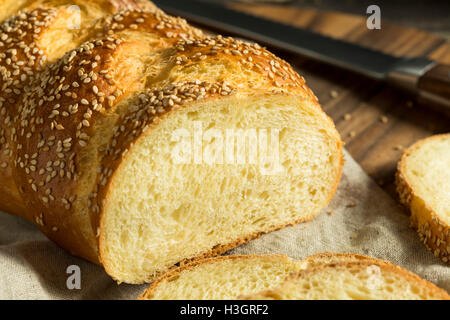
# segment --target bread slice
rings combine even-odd
[[[417,230],[421,240],[434,255],[441,258],[445,263],[450,264],[450,134],[443,134],[430,137],[419,141],[405,151],[399,164],[396,178],[397,190],[401,202],[411,210],[411,223]]]
[[[336,187],[340,169],[340,144],[334,137],[330,127],[315,114],[313,106],[303,100],[293,96],[259,94],[254,92],[248,96],[235,96],[198,102],[171,114],[157,127],[152,128],[139,138],[115,171],[105,197],[103,218],[101,224],[100,250],[111,274],[116,274],[118,279],[154,275],[180,261],[202,255],[218,255],[263,233],[290,225],[311,220],[329,201]],[[203,127],[222,132],[233,128],[238,129],[245,123],[246,128],[259,128],[278,127],[280,131],[279,151],[282,156],[282,173],[266,175],[259,164],[244,163],[240,165],[178,164],[171,162],[171,134],[181,126],[193,137],[196,123],[201,123]],[[205,145],[205,149],[213,145]]]
[[[297,271],[330,263],[361,261],[370,261],[372,258],[352,253],[321,253],[307,257],[304,261],[294,260],[282,255],[239,255],[205,259],[186,264],[171,271],[162,276],[157,280],[140,296],[141,300],[179,299],[196,300],[219,300],[234,299],[246,293],[257,292],[263,288],[272,288],[283,280],[290,274]]]
[[[310,256],[301,261],[296,261],[282,255],[255,255],[227,256],[203,260],[182,266],[171,271],[154,282],[138,299],[145,300],[164,300],[168,299],[193,300],[256,299],[402,299],[421,299],[431,298],[440,299],[449,298],[445,291],[409,272],[386,261],[353,253],[330,253],[326,252]],[[301,283],[300,288],[296,288],[297,283]],[[330,291],[325,290],[329,287]]]
[[[341,262],[333,264],[327,264],[306,269],[291,275],[280,285],[274,289],[244,297],[245,299],[258,300],[362,300],[449,300],[450,296],[445,291],[407,271],[388,263],[383,262],[379,263],[374,259],[366,261]]]
[[[218,300],[236,299],[240,295],[268,289],[281,282],[291,273],[298,271],[302,268],[302,263],[291,259],[283,255],[249,255],[247,256],[228,256],[206,259],[183,266],[173,270],[154,282],[140,297],[141,300]]]

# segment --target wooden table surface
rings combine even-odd
[[[450,132],[450,118],[431,110],[428,106],[418,105],[410,97],[384,84],[298,56],[270,48],[277,54],[295,66],[299,73],[305,77],[308,85],[315,92],[324,109],[334,120],[348,151],[367,173],[371,176],[389,193],[395,197],[394,174],[403,149],[419,139],[438,133]],[[365,17],[339,13],[274,5],[250,5],[233,3],[228,5],[237,9],[294,25],[376,49],[395,55],[414,56],[427,56],[450,65],[450,43],[440,37],[415,29],[382,23],[382,30],[367,30]]]

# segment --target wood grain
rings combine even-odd
[[[450,99],[450,66],[448,65],[438,64],[432,68],[421,77],[419,83],[419,88],[435,94],[445,98]]]
[[[362,167],[370,175],[389,193],[395,197],[394,174],[403,149],[420,139],[431,135],[450,131],[450,119],[424,105],[419,105],[410,97],[384,84],[350,73],[338,68],[330,67],[308,59],[272,49],[274,51],[292,64],[306,79],[309,86],[317,95],[325,111],[333,118],[349,152]],[[257,5],[231,4],[233,8],[315,31],[333,37],[342,39],[398,56],[427,56],[445,64],[450,64],[450,45],[443,38],[415,29],[382,22],[382,30],[367,30],[365,17],[360,16],[275,5]]]

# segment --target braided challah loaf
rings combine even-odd
[[[257,45],[221,37],[207,37],[181,19],[168,16],[146,2],[128,0],[114,1],[1,1],[10,17],[2,23],[0,34],[0,68],[1,80],[0,105],[1,141],[0,148],[0,208],[34,222],[51,239],[74,254],[103,265],[107,272],[119,282],[136,283],[147,282],[176,264],[207,256],[218,255],[263,233],[311,219],[329,202],[335,191],[342,171],[342,142],[331,120],[323,113],[317,100],[304,81],[288,64]],[[69,30],[63,26],[77,10],[69,9],[74,3],[78,6],[81,17],[79,25]]]

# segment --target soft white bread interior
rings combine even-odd
[[[418,231],[421,240],[434,255],[441,258],[445,263],[450,263],[450,134],[443,134],[430,137],[419,141],[405,151],[399,164],[396,179],[397,189],[401,202],[411,210],[411,223]]]
[[[127,154],[127,158],[114,174],[104,211],[102,246],[103,259],[122,277],[153,275],[188,257],[193,257],[207,253],[211,250],[222,252],[260,234],[298,222],[310,220],[329,200],[339,169],[338,145],[330,137],[323,120],[314,113],[315,107],[293,96],[260,94],[247,97],[230,97],[197,103],[191,107],[181,110],[141,137]],[[281,173],[264,174],[264,164],[177,164],[172,161],[171,133],[180,128],[192,133],[196,122],[200,122],[204,128],[221,132],[232,129],[255,128],[270,128],[280,130],[279,145]],[[214,150],[214,145],[206,140],[203,144],[204,152],[208,147]]]
[[[144,300],[184,299],[188,300],[229,299],[383,299],[449,299],[445,291],[407,271],[386,261],[362,255],[351,253],[330,253],[326,252],[310,256],[301,261],[296,261],[281,255],[270,255],[226,256],[198,261],[175,269],[159,278],[139,298]]]
[[[449,300],[450,296],[445,291],[407,271],[388,263],[380,263],[370,260],[364,261],[343,262],[332,264],[327,264],[307,269],[291,275],[279,286],[270,290],[245,297],[246,299],[257,300],[271,299],[278,300]]]
[[[251,255],[247,256],[226,256],[201,260],[173,270],[154,282],[141,296],[140,300],[219,300],[236,299],[239,295],[266,290],[282,282],[288,275],[301,269],[302,265],[300,261],[294,260],[282,255]]]

